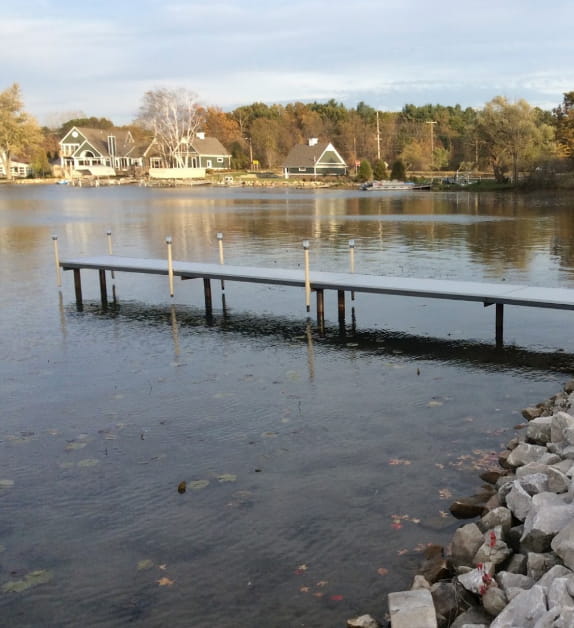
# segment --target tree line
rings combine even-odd
[[[519,173],[543,172],[574,166],[574,91],[563,94],[563,101],[549,112],[521,100],[512,103],[502,96],[495,97],[480,109],[428,104],[423,106],[407,104],[398,112],[378,111],[362,101],[352,108],[332,99],[326,102],[278,104],[252,103],[227,112],[216,106],[203,106],[193,92],[183,89],[155,89],[145,93],[138,113],[131,124],[121,128],[129,128],[137,139],[155,139],[158,151],[167,161],[199,130],[219,139],[231,153],[233,169],[244,169],[256,166],[267,169],[279,168],[292,147],[314,137],[330,140],[350,167],[365,163],[375,168],[369,174],[385,176],[387,167],[399,163],[408,171],[473,170],[492,171],[498,181],[517,180]],[[12,156],[29,157],[36,173],[40,175],[49,170],[50,162],[58,157],[58,142],[72,125],[112,129],[114,123],[106,118],[88,117],[78,111],[56,124],[41,128],[25,110],[19,86],[15,84],[0,93],[0,159],[5,167]]]

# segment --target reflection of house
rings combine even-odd
[[[13,178],[26,178],[32,174],[32,169],[29,163],[24,162],[19,158],[11,158],[10,170]],[[5,177],[6,173],[4,163],[4,159],[0,157],[0,176]]]
[[[317,138],[311,138],[308,144],[297,145],[291,149],[283,165],[285,179],[291,176],[322,176],[345,175],[347,172],[347,167],[343,159],[331,143],[326,141],[319,142]]]
[[[104,176],[131,172],[137,167],[142,167],[144,151],[149,142],[143,145],[135,141],[130,131],[116,128],[104,129],[96,129],[81,127],[72,127],[60,142],[61,167],[68,171],[86,171],[90,174]]]
[[[211,137],[206,137],[204,133],[197,133],[196,136],[188,141],[185,140],[180,143],[179,148],[173,155],[172,163],[166,164],[160,155],[158,154],[157,147],[153,144],[146,150],[145,155],[149,162],[150,168],[160,168],[164,167],[177,168],[194,168],[219,170],[226,169],[230,169],[231,163],[231,156],[218,139]]]

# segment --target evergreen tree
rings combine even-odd
[[[367,181],[372,180],[373,176],[373,171],[370,162],[365,159],[361,161],[358,171],[357,176],[358,181],[364,182]]]
[[[386,163],[381,159],[376,159],[373,164],[373,178],[376,180],[384,180],[388,178],[388,173]]]
[[[406,178],[406,169],[404,164],[402,160],[398,159],[392,164],[391,175],[392,180],[404,181]]]

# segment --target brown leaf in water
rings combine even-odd
[[[388,574],[389,572],[390,571],[386,568],[382,567],[377,569],[377,573],[382,576],[384,576]]]
[[[309,587],[305,586],[301,586],[303,587],[300,587],[299,591],[303,593],[308,593],[310,591]]]
[[[173,585],[175,581],[170,579],[166,577],[163,577],[158,580],[157,581],[158,585],[161,586],[171,586]]]
[[[177,488],[178,492],[178,493],[182,494],[186,492],[186,489],[187,485],[185,481],[183,481],[179,483]]]

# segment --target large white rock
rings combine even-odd
[[[521,521],[524,521],[530,509],[532,498],[523,488],[518,480],[514,480],[512,488],[506,497],[506,504],[516,518]]]
[[[542,587],[534,585],[531,589],[524,591],[512,599],[510,602],[494,620],[489,628],[534,628],[536,623],[547,611],[546,600],[546,596]]]
[[[574,600],[569,593],[567,588],[568,580],[567,578],[557,578],[550,584],[547,595],[548,606],[551,608],[557,606],[561,608],[574,608]]]
[[[544,474],[547,478],[547,490],[552,492],[559,493],[567,491],[569,486],[569,480],[565,473],[554,466],[550,466],[547,464],[543,464],[538,462],[534,462],[520,467],[516,471],[516,477],[519,479],[532,474]]]
[[[562,560],[564,564],[570,569],[574,569],[574,521],[565,526],[553,539],[551,543],[551,548]]]
[[[451,555],[453,562],[456,566],[465,565],[472,565],[474,556],[484,541],[483,534],[475,522],[463,526],[457,529],[454,534],[451,543]]]
[[[497,526],[501,526],[503,534],[507,534],[512,525],[512,514],[508,508],[501,506],[496,508],[495,508],[483,516],[477,524],[481,531],[485,532]]]
[[[569,523],[574,517],[574,504],[566,504],[562,498],[554,493],[545,492],[533,496],[530,509],[524,523],[524,531],[520,541],[524,548],[539,553],[548,551],[553,537]]]
[[[520,443],[516,448],[511,451],[507,459],[508,464],[514,467],[518,467],[529,463],[538,461],[541,457],[547,453],[547,449],[543,446],[524,443]]]
[[[551,440],[551,426],[552,418],[548,416],[542,416],[534,419],[528,423],[526,430],[526,435],[529,440],[530,441],[536,444],[544,445]]]
[[[496,581],[504,592],[507,593],[509,589],[515,589],[517,588],[525,590],[530,589],[535,583],[533,579],[525,575],[512,573],[505,571],[501,571],[496,576]]]
[[[555,443],[563,443],[569,445],[574,445],[574,416],[561,411],[555,414],[551,417],[551,441]]]
[[[391,619],[391,628],[412,628],[416,627],[425,628],[437,628],[437,622],[432,597],[430,591],[423,589],[418,589],[414,590],[392,593],[388,594],[389,611]]]

